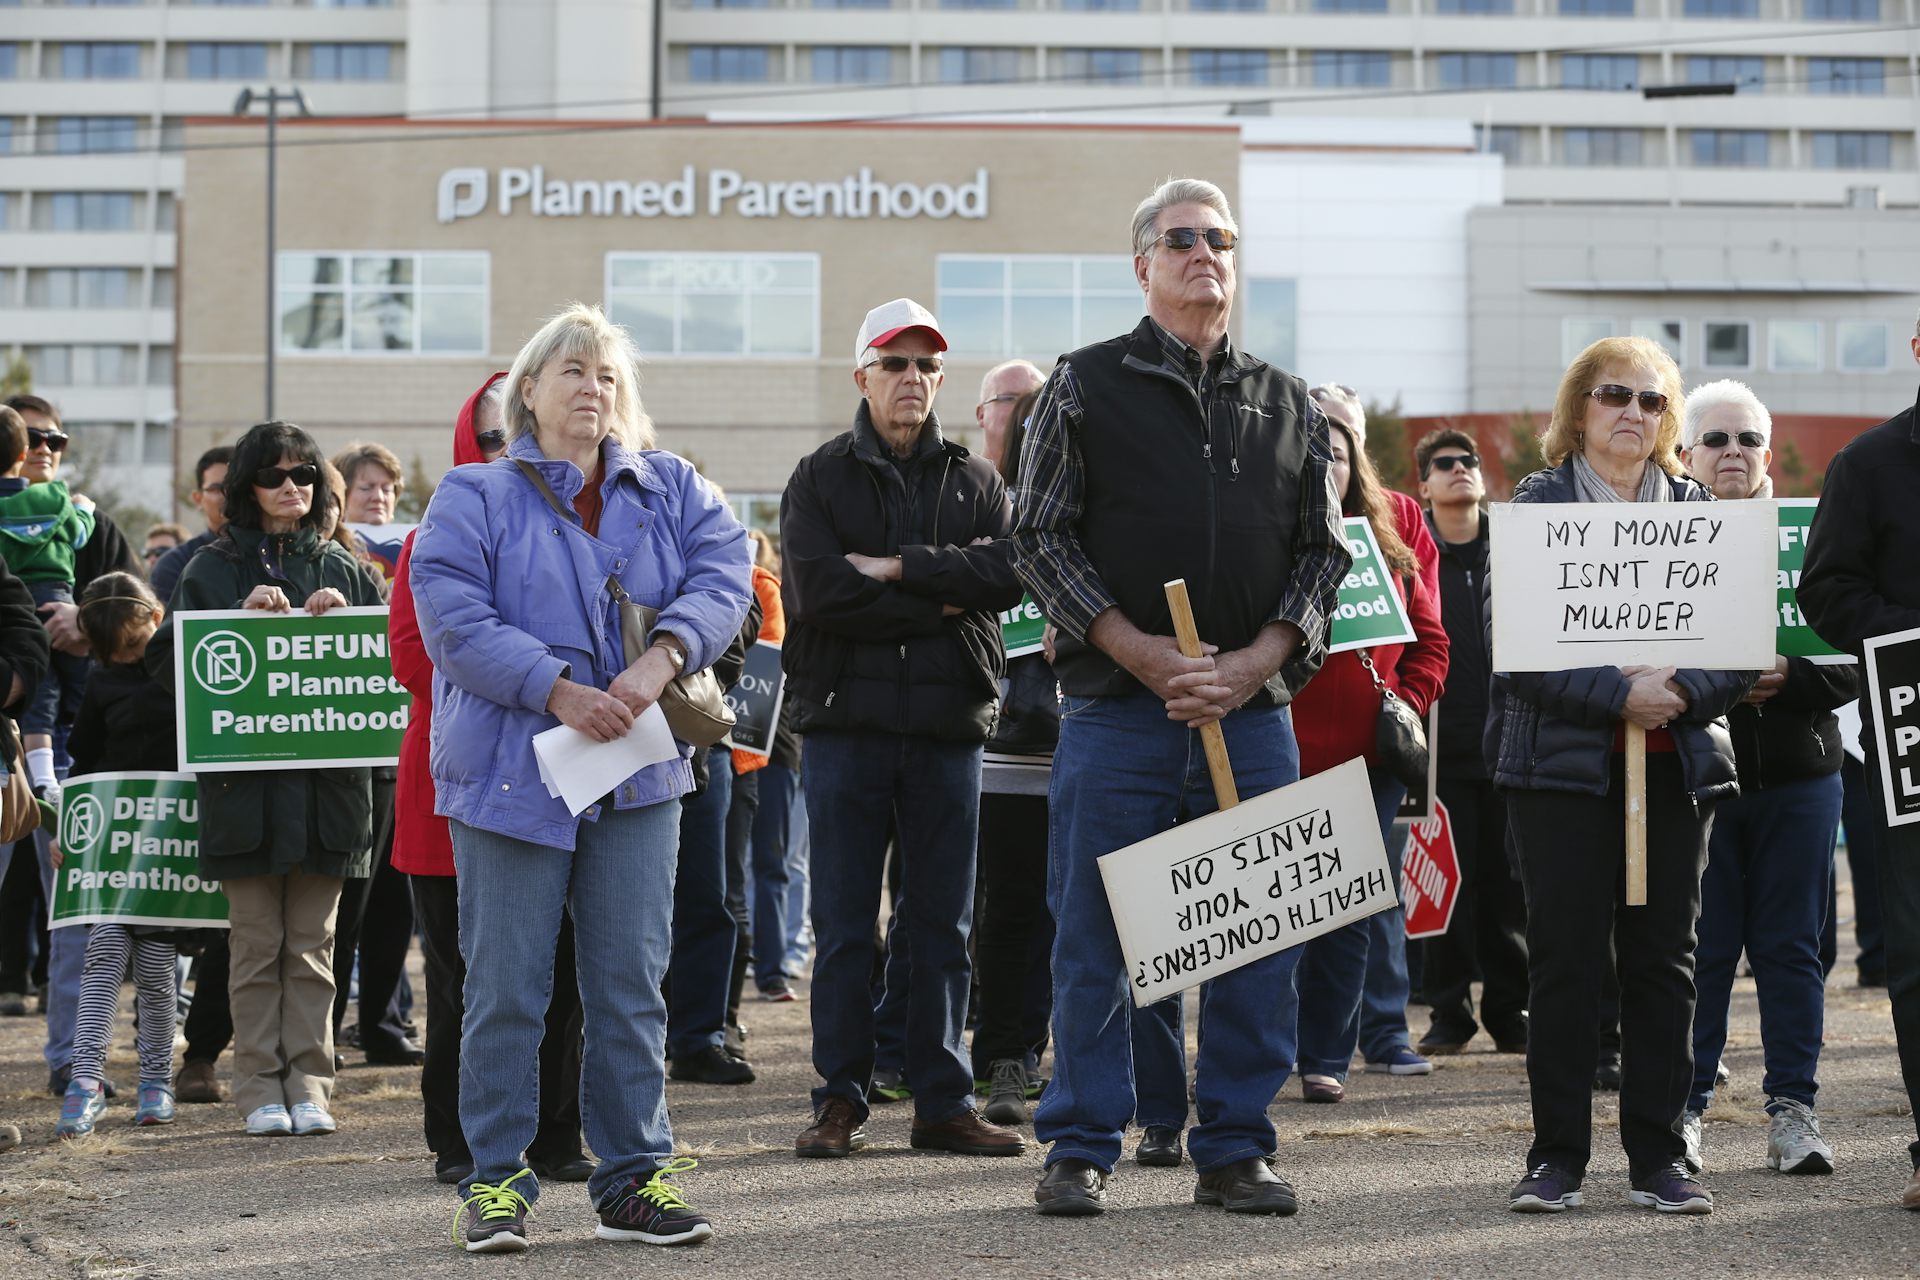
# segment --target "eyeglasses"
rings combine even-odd
[[[63,453],[70,441],[70,436],[62,432],[30,427],[26,429],[29,449],[45,447],[51,452],[56,454]]]
[[[1027,393],[1001,393],[982,400],[979,405],[983,406],[1000,403],[1006,403],[1018,401]]]
[[[143,554],[146,559],[151,560],[159,558],[173,548],[164,546],[157,546],[145,548]]]
[[[478,444],[482,450],[490,452],[499,450],[505,447],[507,436],[505,429],[497,428],[477,433],[476,438]]]
[[[1725,448],[1733,437],[1725,430],[1714,430],[1701,433],[1696,444],[1713,449]],[[1762,433],[1755,431],[1742,431],[1737,434],[1738,443],[1743,447],[1757,449],[1765,446],[1766,438]]]
[[[1233,251],[1238,239],[1237,233],[1230,229],[1221,227],[1198,228],[1188,227],[1168,228],[1155,239],[1154,244],[1163,243],[1172,250],[1183,253],[1191,251],[1203,235],[1209,249],[1222,254]]]
[[[1657,415],[1664,413],[1669,403],[1669,398],[1664,394],[1654,391],[1634,391],[1627,387],[1615,384],[1606,384],[1592,389],[1588,394],[1608,408],[1624,408],[1637,398],[1640,406],[1646,413]]]
[[[910,365],[916,366],[921,373],[931,377],[940,374],[943,368],[943,361],[936,357],[917,357],[911,358],[893,355],[879,356],[868,363],[867,368],[877,366],[888,373],[897,374],[905,372]]]
[[[310,463],[303,463],[290,468],[276,467],[261,467],[254,473],[253,482],[256,487],[271,490],[278,489],[290,478],[298,487],[312,487],[319,477],[319,467]]]
[[[1450,472],[1458,468],[1465,470],[1476,470],[1482,465],[1479,455],[1467,454],[1465,455],[1447,455],[1435,456],[1429,460],[1429,469],[1445,472]]]

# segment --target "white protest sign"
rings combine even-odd
[[[1137,1006],[1148,1004],[1398,904],[1364,761],[1356,758],[1323,773],[1184,824],[1098,859]]]
[[[1655,504],[1495,504],[1490,510],[1494,669],[1499,672],[1555,671],[1607,665],[1736,670],[1771,669],[1776,640],[1777,513],[1771,502]]]

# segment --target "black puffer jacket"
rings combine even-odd
[[[1630,683],[1618,667],[1606,666],[1540,673],[1494,673],[1487,729],[1494,782],[1499,786],[1531,790],[1556,790],[1605,795],[1609,788],[1614,742]],[[1687,695],[1688,709],[1670,725],[1687,790],[1697,803],[1738,794],[1735,756],[1725,716],[1753,686],[1760,673],[1681,669],[1674,676]],[[1517,503],[1577,502],[1570,460],[1557,468],[1537,472],[1518,482],[1512,500]],[[1710,491],[1689,477],[1668,477],[1674,501],[1713,501]],[[1493,579],[1488,572],[1483,616],[1491,645]]]
[[[1805,658],[1789,657],[1787,678],[1775,696],[1759,706],[1739,705],[1729,714],[1729,728],[1734,745],[1743,793],[1750,794],[1771,787],[1831,775],[1841,770],[1841,735],[1834,709],[1861,696],[1862,679],[1857,664],[1816,664]]]

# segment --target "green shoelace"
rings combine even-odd
[[[452,1232],[455,1243],[462,1243],[460,1225],[462,1217],[469,1206],[479,1205],[478,1219],[483,1223],[511,1220],[518,1212],[531,1213],[530,1203],[512,1184],[522,1178],[532,1177],[531,1169],[523,1169],[498,1186],[477,1182],[470,1184],[469,1193],[454,1217]]]
[[[691,1207],[684,1199],[677,1188],[665,1179],[671,1174],[687,1172],[697,1167],[698,1161],[687,1156],[670,1160],[656,1170],[650,1179],[636,1192],[641,1198],[662,1209],[682,1209],[691,1211]]]

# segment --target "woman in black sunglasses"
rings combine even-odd
[[[1598,1056],[1602,984],[1609,968],[1617,966],[1621,1011],[1621,1141],[1628,1154],[1632,1202],[1666,1212],[1710,1213],[1713,1199],[1688,1170],[1680,1128],[1691,1075],[1696,920],[1714,804],[1738,789],[1726,718],[1758,673],[1608,666],[1540,673],[1495,673],[1488,716],[1499,737],[1494,782],[1504,789],[1528,907],[1530,1022],[1528,1065],[1535,1138],[1509,1204],[1522,1212],[1555,1212],[1577,1203],[1591,1152],[1591,1085]],[[1651,503],[1712,501],[1710,492],[1685,475],[1677,453],[1682,417],[1682,389],[1676,364],[1658,343],[1619,336],[1590,345],[1565,372],[1542,445],[1549,467],[1518,482],[1514,503]],[[1628,722],[1647,730],[1647,904],[1624,909],[1624,749]]]
[[[369,769],[361,767],[211,773],[200,776],[200,874],[221,881],[230,904],[230,1000],[234,1030],[234,1097],[250,1135],[331,1133],[336,1125],[328,1109],[334,1082],[332,947],[343,878],[368,875],[372,838]],[[173,611],[241,608],[284,613],[300,608],[316,616],[334,607],[380,605],[374,583],[344,546],[322,538],[321,453],[306,432],[290,423],[273,420],[250,428],[235,447],[225,487],[226,523],[216,541],[189,561],[174,592]],[[147,650],[148,669],[166,688],[174,688],[172,613]]]

